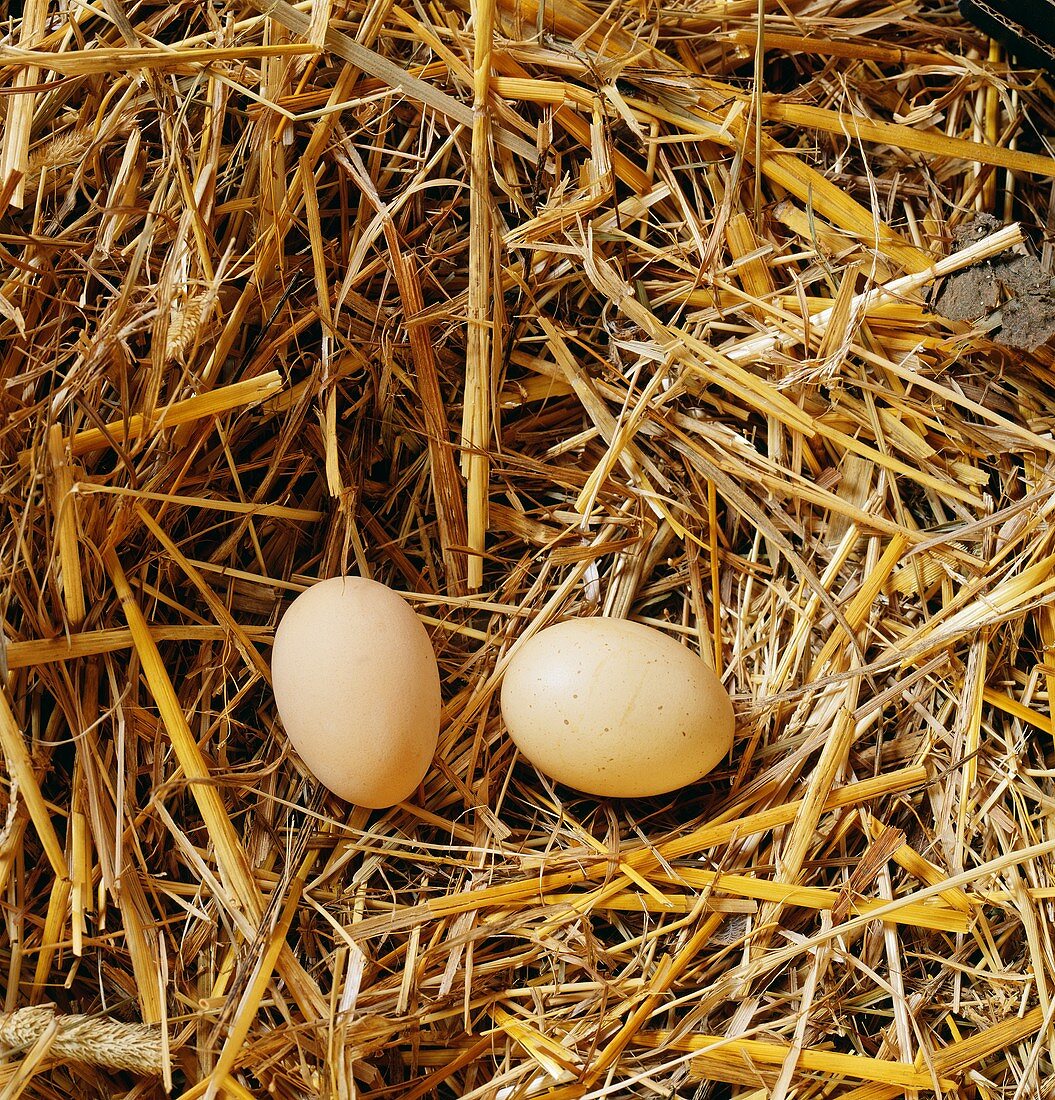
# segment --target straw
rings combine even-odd
[[[1045,1097],[1055,1089],[1051,691],[1055,690],[1055,356],[1051,351],[1052,87],[944,6],[913,0],[622,6],[587,0],[464,0],[406,5],[369,0],[236,0],[213,4],[13,4],[0,43],[0,958],[0,1100],[65,1096],[515,1100],[653,1096],[776,1100]],[[647,798],[616,800],[567,788],[535,769],[510,740],[499,706],[505,672],[552,622],[599,615],[633,618],[705,657],[734,701],[733,749],[701,781]],[[367,812],[321,788],[286,736],[271,689],[270,646],[291,600],[321,579],[348,573],[387,583],[414,608],[437,654],[443,705],[438,753],[419,787],[400,805]],[[1004,344],[1025,327],[1032,351]]]

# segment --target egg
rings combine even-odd
[[[501,691],[501,712],[510,736],[525,757],[546,775],[581,791],[601,796],[633,797],[663,794],[698,780],[714,768],[730,750],[735,729],[732,702],[713,670],[697,655],[661,631],[639,623],[615,618],[571,619],[539,631],[516,653],[506,670]]]
[[[350,802],[369,808],[389,807],[409,797],[421,781],[436,751],[441,713],[440,680],[436,658],[427,631],[407,602],[387,586],[358,576],[327,579],[310,587],[292,602],[277,627],[272,656],[272,680],[276,706],[287,736],[311,772],[330,790]]]

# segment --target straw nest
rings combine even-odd
[[[3,25],[0,202],[2,704],[0,1096],[461,1097],[968,1098],[1049,1096],[1055,1074],[1051,746],[1055,632],[1050,244],[1052,86],[1038,73],[1016,69],[944,4],[847,0],[766,4],[761,51],[755,4],[418,3],[26,3]],[[497,715],[495,688],[517,642],[563,615],[630,615],[666,630],[716,663],[740,716],[733,756],[703,783],[662,798],[609,803],[554,786],[516,756]],[[440,754],[416,798],[387,812],[361,813],[323,792],[287,748],[269,690],[268,646],[283,606],[308,583],[342,572],[365,573],[405,592],[430,629],[445,681]]]

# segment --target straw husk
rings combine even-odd
[[[0,177],[0,887],[0,1099],[66,1097],[588,1098],[650,1096],[768,1100],[1045,1097],[1055,1088],[1051,690],[1055,687],[1054,384],[1052,85],[931,0],[646,6],[482,0],[400,6],[351,0],[68,6],[29,0],[2,26]],[[739,715],[733,753],[698,785],[647,800],[605,801],[553,784],[514,752],[496,703],[504,670],[529,638],[561,617],[634,617],[701,653],[727,684]],[[442,670],[444,713],[438,757],[414,797],[384,812],[346,806],[319,786],[287,743],[271,698],[269,648],[284,607],[313,581],[341,573],[369,575],[404,593],[429,630]],[[983,285],[985,301],[965,319],[943,317],[941,304]],[[1034,319],[1022,347],[1005,343],[1010,315]],[[1028,298],[1002,277],[1012,258],[1033,280]]]

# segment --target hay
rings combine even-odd
[[[1055,1085],[1051,695],[1055,682],[1055,359],[1048,345],[1055,103],[1048,77],[1018,68],[949,9],[927,0],[760,4],[656,6],[496,0],[398,6],[387,3],[51,4],[27,0],[0,43],[0,626],[0,884],[3,888],[0,1097],[111,1096],[593,1098],[625,1096],[840,1098],[1047,1096]],[[514,754],[496,707],[503,668],[530,634],[568,614],[630,615],[666,630],[713,662],[734,695],[740,720],[733,757],[701,784],[665,797],[612,804],[555,787]],[[269,690],[268,646],[283,606],[309,583],[342,571],[374,576],[405,593],[429,628],[443,670],[445,711],[439,756],[415,799],[383,813],[349,808],[320,789],[286,746]]]

